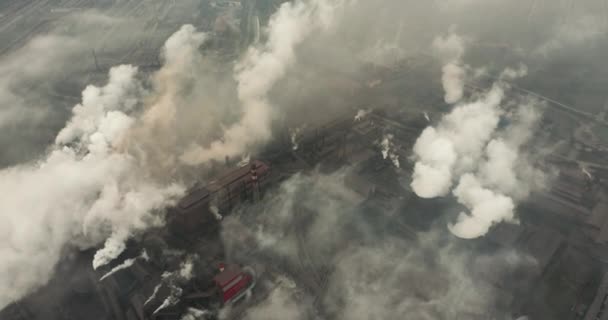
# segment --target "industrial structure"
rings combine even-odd
[[[268,184],[270,169],[269,165],[259,160],[254,160],[250,164],[233,170],[221,176],[202,187],[196,186],[179,202],[175,208],[171,208],[168,217],[170,226],[180,229],[190,229],[199,227],[201,223],[208,222],[212,216],[217,220],[221,220],[221,212],[228,212],[235,206],[243,201],[259,199],[263,193],[264,189]]]
[[[213,177],[192,187],[184,198],[166,212],[166,226],[151,229],[128,244],[127,250],[111,263],[97,270],[91,270],[92,250],[82,252],[58,265],[55,276],[48,285],[0,311],[0,320],[54,320],[87,319],[94,314],[96,319],[141,320],[179,319],[190,310],[198,310],[201,319],[216,319],[221,310],[231,309],[229,319],[243,319],[248,308],[261,303],[272,293],[281,275],[289,276],[310,297],[317,316],[331,315],[322,301],[329,294],[328,279],[336,270],[310,249],[304,234],[316,212],[313,207],[297,206],[294,210],[295,219],[287,228],[285,237],[294,237],[297,260],[271,256],[258,247],[256,241],[257,223],[243,208],[263,205],[282,182],[299,173],[328,172],[348,168],[343,184],[355,194],[352,203],[374,213],[361,218],[382,220],[382,232],[394,232],[407,241],[416,241],[418,234],[426,232],[446,213],[460,207],[449,198],[430,200],[417,197],[409,188],[412,171],[411,150],[422,130],[447,110],[439,90],[426,90],[416,85],[429,68],[430,57],[404,59],[392,67],[366,66],[360,79],[352,75],[329,72],[351,95],[350,106],[316,124],[299,124],[298,129],[285,127],[275,130],[273,141],[243,166],[227,160]],[[517,274],[523,290],[512,292],[511,284],[493,279],[490,272],[479,275],[488,286],[501,293],[501,301],[516,316],[527,315],[534,319],[554,319],[558,317],[582,320],[608,319],[608,254],[608,152],[606,139],[601,136],[605,114],[590,127],[586,122],[593,116],[552,100],[546,102],[557,107],[544,115],[539,132],[546,135],[561,135],[559,145],[538,163],[546,172],[555,173],[545,188],[535,192],[518,208],[519,224],[499,224],[483,239],[470,242],[486,250],[515,249],[534,259],[532,271]],[[117,31],[114,27],[101,30],[92,47],[85,80],[95,79],[111,65],[118,63],[134,63],[147,72],[160,67],[158,49],[169,34],[186,21],[215,34],[209,45],[217,55],[229,60],[248,44],[259,39],[261,21],[269,15],[253,1],[38,1],[24,0],[0,4],[4,10],[0,18],[1,54],[14,50],[42,29],[59,22],[61,17],[85,7],[109,7],[112,14],[145,17],[134,22],[138,29],[154,31],[154,36],[140,42],[130,42],[126,52],[114,51],[107,38]],[[48,90],[62,102],[78,99],[79,86],[63,83]],[[236,256],[222,237],[222,232],[235,232],[244,253]],[[570,133],[559,126],[565,117],[581,127]],[[392,141],[391,158],[383,155],[382,140],[390,135]],[[467,92],[485,90],[482,84],[468,84]],[[131,266],[113,272],[127,259],[133,259]],[[192,12],[192,3],[202,6],[200,11]],[[531,94],[526,89],[514,87],[520,94]],[[486,315],[472,314],[471,318],[487,319]],[[44,19],[28,19],[34,13]],[[8,31],[16,33],[9,42]],[[177,19],[181,12],[188,20]],[[239,221],[229,220],[238,214]]]

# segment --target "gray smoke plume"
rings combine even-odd
[[[278,80],[282,78],[294,61],[296,47],[315,31],[327,28],[332,21],[332,17],[335,6],[324,0],[285,2],[270,20],[268,28],[269,32],[267,42],[261,47],[251,47],[245,56],[237,65],[235,69],[238,86],[238,97],[243,109],[240,120],[224,130],[222,138],[212,142],[209,146],[205,147],[194,145],[182,155],[181,160],[192,165],[203,163],[212,160],[222,160],[227,156],[232,157],[245,153],[249,147],[267,141],[270,137],[270,123],[273,117],[273,110],[267,96]]]
[[[169,37],[162,48],[163,66],[152,77],[153,90],[143,99],[145,110],[123,141],[121,148],[133,154],[151,167],[155,167],[163,177],[174,173],[178,165],[175,154],[179,152],[181,135],[178,128],[187,124],[179,118],[191,113],[190,109],[194,109],[190,100],[192,94],[185,94],[188,86],[200,87],[204,86],[204,67],[204,57],[200,54],[199,49],[207,37],[204,33],[198,31],[191,25],[184,25],[179,30]],[[211,121],[217,120],[216,115],[211,108],[207,108],[206,118]],[[211,130],[212,128],[197,127],[207,122],[201,121],[195,129],[206,130]],[[201,91],[210,90],[203,87]],[[199,114],[204,113],[198,110]],[[196,119],[201,118],[200,114]]]

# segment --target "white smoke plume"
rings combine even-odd
[[[180,288],[174,285],[170,285],[169,287],[171,291],[169,295],[164,299],[162,304],[156,309],[154,310],[153,315],[166,308],[172,306],[176,305],[180,300],[181,296],[183,293],[183,289]]]
[[[245,154],[247,155],[242,156],[241,160],[237,163],[237,167],[243,167],[248,166],[251,160],[251,155],[249,154]]]
[[[254,47],[250,48],[244,58],[235,68],[238,85],[238,97],[243,109],[240,121],[225,129],[222,138],[213,142],[207,147],[195,145],[188,150],[181,156],[181,160],[190,165],[204,163],[210,160],[222,160],[227,156],[232,157],[246,152],[248,148],[270,139],[270,125],[273,115],[272,107],[267,97],[268,93],[285,74],[290,66],[294,63],[296,47],[315,31],[328,28],[333,18],[334,6],[323,0],[314,1],[305,1],[285,2],[272,17],[268,27],[268,41],[261,47]]]
[[[107,264],[119,256],[126,248],[126,241],[129,235],[123,231],[114,233],[107,238],[102,249],[99,250],[95,253],[92,264],[94,269],[98,269],[98,268]]]
[[[209,209],[213,215],[214,215],[215,219],[219,221],[223,219],[223,217],[220,212],[218,207],[214,205],[211,205],[209,208]]]
[[[292,148],[293,151],[297,151],[299,147],[299,143],[298,140],[301,133],[305,126],[301,126],[303,127],[298,127],[294,129],[289,129],[290,139],[291,144]]]
[[[144,307],[145,306],[149,303],[155,299],[162,285],[162,282],[155,286],[152,293],[144,303]],[[161,278],[166,276],[168,274],[164,273],[161,276]]]
[[[189,320],[206,319],[207,315],[208,316],[213,314],[209,311],[207,310],[202,310],[194,308],[188,308],[186,312],[182,317],[181,320]]]
[[[446,103],[453,104],[461,100],[464,93],[464,84],[466,72],[466,68],[461,61],[465,51],[465,40],[461,37],[452,31],[448,35],[435,38],[432,45],[433,50],[440,58],[443,61],[444,65],[442,69],[442,83],[445,93],[444,99]]]
[[[510,119],[513,123],[502,131],[496,133],[494,138],[486,145],[484,159],[480,161],[476,170],[461,176],[459,183],[453,192],[459,202],[469,209],[471,213],[461,213],[456,223],[449,226],[451,231],[458,237],[469,239],[483,236],[495,224],[503,221],[510,222],[517,222],[514,211],[517,203],[528,196],[531,190],[542,188],[546,175],[540,170],[534,167],[522,151],[523,145],[529,141],[540,117],[539,113],[534,108],[533,101],[528,104],[522,104]]]
[[[354,121],[360,121],[367,117],[367,115],[372,111],[368,109],[359,109],[356,114],[354,118]]]
[[[107,273],[101,277],[99,281],[103,281],[106,278],[112,275],[121,270],[123,270],[129,268],[134,264],[137,259],[142,259],[146,261],[150,260],[148,255],[146,251],[144,250],[141,254],[140,256],[133,258],[127,259],[121,264],[115,267]]]
[[[428,127],[424,130],[414,146],[414,153],[417,161],[415,165],[411,186],[418,196],[425,198],[432,198],[447,195],[452,187],[453,175],[469,170],[479,161],[484,147],[491,137],[498,124],[501,113],[499,106],[504,94],[503,89],[495,85],[492,90],[476,101],[456,106],[454,110],[444,117],[436,127]]]
[[[56,144],[68,144],[79,138],[79,143],[98,143],[101,145],[93,146],[88,146],[96,151],[105,151],[103,143],[116,142],[120,136],[130,125],[133,120],[124,113],[129,112],[136,104],[140,89],[136,78],[137,68],[128,65],[124,65],[110,69],[108,84],[101,88],[91,85],[87,86],[82,94],[82,103],[75,106],[73,110],[73,116],[65,127],[59,133],[56,138]]]
[[[192,279],[193,275],[193,268],[194,264],[193,259],[196,258],[192,256],[188,256],[180,265],[179,273],[179,277],[185,280],[189,280]]]
[[[0,191],[5,196],[0,203],[1,236],[0,249],[3,258],[0,262],[0,308],[44,284],[49,278],[65,247],[71,245],[86,247],[98,244],[112,234],[117,237],[107,243],[111,247],[103,251],[105,258],[97,256],[96,266],[120,253],[124,236],[162,222],[161,216],[155,213],[171,203],[185,190],[177,184],[161,185],[148,178],[144,170],[131,156],[116,151],[115,147],[134,120],[129,114],[139,93],[136,77],[137,69],[130,66],[111,68],[107,85],[101,87],[89,86],[83,92],[82,102],[74,107],[72,118],[57,137],[47,156],[38,162],[11,167],[0,171]]]
[[[586,175],[588,179],[593,179],[593,176],[589,171],[585,165],[580,164],[579,166],[582,172],[582,173]]]
[[[455,224],[449,226],[452,233],[461,238],[470,239],[479,237],[487,233],[492,225],[504,221],[513,221],[515,205],[513,199],[505,195],[483,187],[481,183],[473,174],[467,173],[461,177],[458,185],[453,192],[459,202],[469,209],[471,213],[460,213],[458,220]]]
[[[394,151],[395,147],[393,140],[393,135],[391,134],[385,134],[383,137],[382,141],[380,142],[381,152],[383,159],[390,159],[390,160],[396,168],[400,168],[400,166],[399,155]]]
[[[415,143],[414,152],[416,160],[411,187],[419,197],[430,198],[448,195],[455,181],[459,183],[452,192],[458,201],[471,211],[467,213],[463,212],[458,216],[457,223],[448,227],[456,236],[469,239],[484,236],[494,224],[504,221],[516,222],[514,212],[517,202],[527,196],[531,189],[542,184],[543,174],[534,168],[521,153],[522,146],[529,141],[539,118],[539,114],[534,108],[534,102],[528,101],[520,106],[515,112],[509,114],[502,108],[505,84],[498,82],[489,91],[475,101],[457,105],[449,114],[443,117],[437,127],[427,127]],[[512,79],[527,74],[526,66],[521,66],[517,69],[508,69],[501,73],[500,79]],[[497,128],[501,117],[510,123],[503,129]]]
[[[184,290],[180,286],[192,279],[193,275],[194,260],[197,256],[187,256],[184,261],[182,261],[178,270],[171,272],[164,272],[161,277],[161,282],[156,286],[152,295],[147,299],[146,304],[155,299],[159,288],[164,285],[170,288],[170,294],[165,298],[161,304],[153,313],[153,315],[168,307],[175,305],[179,302]]]

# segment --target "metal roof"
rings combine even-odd
[[[186,209],[203,200],[207,198],[210,194],[209,190],[205,188],[198,188],[193,191],[187,195],[182,199],[180,201],[178,205],[181,209]]]

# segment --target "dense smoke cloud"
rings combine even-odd
[[[88,86],[83,92],[83,102],[74,107],[72,118],[59,134],[48,155],[38,162],[11,167],[0,171],[0,190],[5,196],[0,204],[2,235],[0,276],[0,306],[4,306],[46,282],[66,245],[89,246],[97,244],[112,234],[111,240],[105,242],[108,246],[97,255],[94,264],[98,266],[120,254],[122,244],[131,233],[162,222],[161,217],[153,212],[163,208],[183,192],[183,188],[176,184],[160,185],[149,179],[146,173],[131,156],[116,152],[114,148],[134,120],[129,115],[138,93],[135,76],[138,69],[130,66],[119,66],[111,70],[108,83],[103,87]]]
[[[452,112],[444,116],[437,127],[429,127],[424,130],[418,139],[414,147],[414,152],[418,160],[414,169],[412,185],[413,190],[421,197],[430,198],[447,195],[452,185],[455,174],[468,171],[475,167],[481,158],[484,147],[497,127],[501,113],[499,106],[504,96],[504,90],[499,86],[494,86],[490,91],[476,101],[457,105]]]
[[[249,49],[233,71],[220,75],[212,66],[216,61],[198,52],[209,36],[187,24],[169,39],[162,50],[163,67],[149,79],[152,87],[143,90],[135,67],[123,66],[111,70],[107,85],[89,86],[84,90],[81,103],[70,113],[50,108],[49,94],[37,95],[41,83],[74,80],[72,62],[90,52],[88,41],[98,34],[72,25],[83,34],[39,37],[0,60],[0,143],[3,153],[0,165],[30,160],[0,171],[0,265],[0,308],[46,282],[66,245],[89,246],[106,242],[93,261],[97,268],[119,255],[128,236],[162,220],[153,212],[160,210],[184,190],[170,180],[182,164],[199,164],[249,153],[251,147],[269,140],[275,113],[272,90],[285,77],[309,80],[292,85],[303,93],[294,96],[290,90],[281,98],[293,103],[320,86],[331,101],[346,100],[329,85],[337,74],[350,77],[368,63],[390,67],[404,57],[417,57],[431,48],[443,65],[442,83],[446,102],[458,105],[436,125],[425,130],[413,148],[417,159],[412,187],[421,198],[453,195],[469,211],[461,214],[451,229],[459,237],[472,238],[484,234],[495,222],[515,220],[514,208],[543,178],[522,152],[539,118],[532,101],[512,113],[505,111],[505,87],[499,83],[486,92],[463,101],[467,65],[485,65],[466,56],[499,47],[501,55],[487,55],[498,71],[512,58],[535,60],[534,70],[543,70],[555,55],[582,51],[605,33],[605,26],[597,20],[603,1],[585,1],[587,6],[546,5],[529,11],[529,1],[469,0],[431,1],[357,1],[344,6],[319,0],[284,3],[271,20],[265,44]],[[382,269],[378,261],[388,260],[396,271],[386,277],[399,280],[398,273],[407,273],[419,260],[393,259],[408,250],[401,240],[387,239],[387,247],[367,244],[339,254],[335,250],[351,235],[347,232],[334,233],[335,226],[351,220],[334,212],[351,212],[356,196],[340,187],[340,180],[321,178],[312,182],[300,177],[283,186],[293,196],[301,191],[298,180],[309,190],[321,190],[309,198],[313,209],[321,198],[327,206],[308,235],[311,245],[343,270],[344,279],[332,279],[332,285],[351,294],[353,301],[373,301],[377,297],[363,296],[371,291],[344,289],[345,282],[369,287],[377,283],[347,268],[359,263],[373,270]],[[279,224],[261,224],[258,241],[281,252],[293,252],[293,242],[279,240],[290,235],[285,226],[292,224],[290,199],[271,211]],[[27,132],[53,117],[58,126],[45,129],[35,141],[40,154],[50,135],[56,139],[41,158],[15,151],[25,147]],[[89,14],[76,20],[112,26],[113,34],[133,35],[130,28],[114,29],[119,20]],[[329,102],[299,108],[300,113],[325,118]],[[444,292],[468,273],[461,271],[445,271],[457,275],[438,285]],[[524,72],[520,69],[503,73],[504,78],[519,78]],[[307,104],[313,99],[280,106],[286,110]],[[453,298],[458,295],[431,292],[429,296]],[[393,307],[392,301],[380,300],[374,305]],[[460,262],[451,267],[438,257],[442,268],[459,268]],[[77,69],[95,68],[92,59]],[[501,119],[512,121],[506,128],[500,128]],[[409,293],[390,287],[398,297]],[[339,12],[340,24],[330,28]],[[475,302],[480,296],[465,290]],[[455,24],[458,31],[464,38],[449,30]],[[394,310],[409,313],[404,305]],[[450,318],[452,309],[440,312]],[[385,317],[395,318],[404,316],[396,313]],[[416,306],[419,300],[404,299]],[[329,194],[341,200],[322,198]],[[278,299],[282,306],[292,303]],[[163,184],[152,179],[161,176]],[[462,305],[453,301],[453,309]]]
[[[449,227],[455,235],[463,238],[474,238],[484,235],[490,228],[494,224],[502,221],[515,222],[514,212],[516,204],[527,197],[532,190],[542,188],[545,180],[545,174],[533,165],[522,150],[523,145],[528,142],[539,118],[539,113],[534,109],[534,105],[539,103],[533,101],[520,106],[511,119],[514,123],[489,142],[486,147],[484,159],[480,161],[476,172],[463,174],[460,178],[458,186],[452,191],[461,204],[471,210],[470,214],[461,213],[456,224]]]
[[[491,89],[480,97],[473,97],[473,102],[461,102],[448,114],[444,116],[436,127],[430,126],[425,129],[415,143],[414,152],[416,160],[411,185],[417,195],[426,198],[446,196],[451,190],[456,199],[471,212],[461,212],[455,225],[450,225],[450,229],[456,236],[469,239],[479,237],[487,233],[494,224],[504,221],[515,222],[514,212],[517,201],[526,197],[531,188],[540,186],[542,179],[541,172],[533,168],[524,156],[520,155],[522,146],[528,142],[539,118],[533,101],[525,101],[513,114],[506,114],[504,107],[509,102],[504,99],[506,86],[502,79],[514,79],[525,75],[528,71],[524,65],[516,69],[509,68],[502,72],[498,80]],[[446,103],[454,91],[452,86],[445,86],[445,67],[444,69],[444,87],[446,91]],[[455,52],[462,52],[461,46],[444,44],[449,41],[442,40],[440,47],[456,47]],[[498,128],[501,119],[509,124],[505,128]],[[463,83],[455,85],[462,89]],[[452,190],[455,180],[458,185]]]
[[[205,91],[211,88],[204,88],[204,58],[198,50],[207,37],[204,33],[198,31],[191,25],[185,25],[168,38],[162,49],[163,66],[152,77],[152,91],[144,99],[144,112],[130,131],[121,147],[139,157],[144,163],[158,171],[159,175],[166,176],[174,174],[179,164],[176,159],[176,154],[183,145],[179,140],[186,138],[181,132],[179,128],[185,126],[192,131],[199,129],[207,133],[213,128],[198,127],[210,123],[206,122],[198,123],[196,128],[192,128],[182,121],[183,117],[195,110],[191,99],[198,97],[196,93],[189,93],[184,89],[191,86],[198,90]],[[214,120],[216,114],[211,107],[205,110],[207,118]],[[209,102],[203,100],[195,105],[200,108],[200,104]],[[203,118],[200,114],[196,119]],[[197,110],[199,114],[204,112]]]

